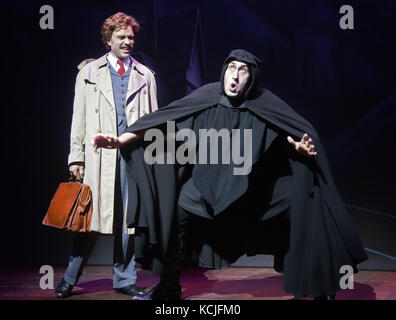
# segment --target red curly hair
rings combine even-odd
[[[111,38],[113,32],[118,30],[122,28],[126,28],[130,25],[132,28],[135,35],[139,32],[140,28],[139,24],[134,17],[125,14],[121,12],[118,12],[105,20],[102,26],[101,31],[102,39],[107,48],[110,49],[107,43]]]

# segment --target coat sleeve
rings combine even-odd
[[[69,165],[75,162],[84,162],[85,160],[86,127],[86,91],[84,79],[83,74],[83,69],[78,73],[75,86],[75,94],[73,108],[73,112],[71,128],[70,141],[70,152],[68,158],[68,165]]]

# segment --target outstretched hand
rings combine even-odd
[[[121,144],[121,143],[118,137],[102,134],[96,134],[93,139],[93,145],[96,152],[99,148],[114,149],[118,148]]]
[[[294,141],[292,137],[288,136],[287,139],[290,144],[299,152],[303,155],[309,157],[317,155],[317,152],[315,151],[315,147],[312,143],[312,139],[310,138],[309,137],[307,133],[305,133],[299,142]]]

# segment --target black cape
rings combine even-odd
[[[304,133],[308,133],[313,140],[318,155],[313,158],[307,158],[295,152],[288,159],[291,167],[290,194],[290,206],[287,250],[282,257],[282,266],[278,268],[284,275],[284,291],[294,293],[297,297],[332,294],[339,290],[340,267],[346,264],[350,265],[357,271],[356,264],[368,259],[334,183],[326,155],[317,132],[308,121],[299,115],[288,105],[268,90],[263,90],[254,97],[248,97],[244,103],[248,110],[276,131],[292,136],[296,140],[301,138]],[[138,266],[150,269],[155,272],[161,272],[164,258],[167,253],[177,219],[176,214],[180,190],[183,183],[193,175],[183,166],[168,164],[158,164],[148,165],[144,160],[144,149],[146,144],[143,140],[120,149],[127,163],[129,190],[135,191],[128,207],[127,225],[136,228],[135,241],[135,258]],[[141,118],[131,126],[125,132],[136,132],[150,128],[163,128],[167,121],[174,120],[178,123],[187,123],[201,112],[217,105],[223,96],[221,83],[211,83],[196,90],[189,95],[169,105]],[[212,257],[219,253],[207,254],[207,248],[214,250],[212,245],[205,245],[206,253],[200,256],[202,265],[217,268],[225,265]],[[275,243],[263,252],[277,254],[277,244]],[[258,247],[250,252],[244,252],[250,254],[261,253]]]

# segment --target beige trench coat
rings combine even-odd
[[[91,225],[91,230],[106,234],[113,234],[114,193],[117,155],[117,150],[102,149],[95,153],[91,142],[97,132],[117,136],[116,111],[113,95],[111,77],[106,55],[85,65],[80,71],[77,76],[75,88],[74,108],[72,120],[70,152],[67,163],[81,162],[85,163],[84,183],[88,184],[92,190],[93,210]],[[126,115],[129,126],[141,116],[158,109],[156,94],[156,84],[153,72],[132,58],[131,70],[126,99]]]

